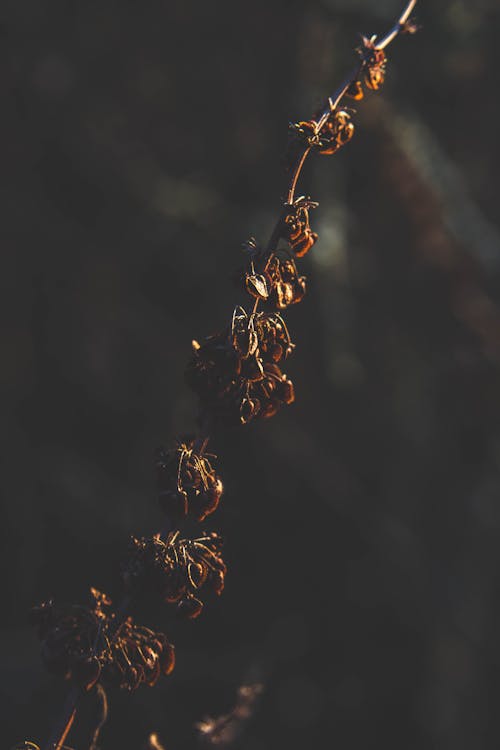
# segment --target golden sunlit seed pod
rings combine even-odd
[[[161,675],[172,671],[175,661],[174,647],[168,641],[165,635],[135,624],[130,616],[123,620],[110,608],[111,601],[108,597],[95,589],[91,589],[90,605],[63,605],[48,601],[32,610],[32,621],[38,628],[38,633],[42,643],[42,656],[49,671],[63,676],[85,691],[89,691],[98,681],[132,691],[141,684],[154,685]],[[27,750],[29,746],[20,746]]]
[[[302,196],[295,201],[290,207],[289,213],[285,217],[284,221],[285,231],[284,235],[297,258],[305,255],[318,239],[317,233],[313,232],[309,223],[309,211],[319,205],[315,202],[304,196]]]
[[[175,447],[169,450],[159,450],[156,464],[157,478],[160,505],[170,519],[177,520],[188,516],[200,522],[216,510],[223,492],[222,482],[210,462],[217,457],[212,454],[208,454],[203,450],[195,450],[195,440],[187,437],[177,443]]]
[[[362,86],[361,81],[357,80],[351,83],[345,92],[347,96],[355,100],[363,100],[364,94]]]
[[[193,620],[202,612],[203,604],[199,597],[203,589],[208,588],[218,595],[222,592],[227,569],[221,554],[222,538],[214,532],[193,539],[181,538],[178,531],[169,534],[165,541],[158,534],[150,538],[132,538],[130,552],[123,569],[124,583],[129,591],[150,591],[164,601],[177,604],[180,612]]]
[[[366,85],[371,89],[375,91],[379,90],[384,83],[385,79],[385,74],[387,59],[384,49],[378,49],[375,43],[376,37],[369,38],[362,36],[361,38],[362,42],[361,46],[357,50],[363,62],[363,74]]]

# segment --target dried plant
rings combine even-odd
[[[353,110],[343,102],[363,99],[365,87],[376,92],[384,83],[386,68],[386,48],[399,34],[417,31],[410,17],[417,0],[411,0],[393,27],[382,38],[361,36],[356,67],[320,110],[310,120],[290,124],[287,157],[288,184],[284,203],[268,244],[262,248],[253,238],[244,244],[246,263],[240,278],[242,289],[250,299],[251,307],[236,306],[226,326],[201,342],[193,341],[193,356],[186,369],[186,381],[199,397],[200,407],[197,435],[181,438],[173,447],[160,452],[157,462],[159,501],[165,516],[164,530],[147,539],[132,538],[128,557],[122,566],[125,598],[115,610],[109,597],[92,587],[88,604],[79,605],[44,602],[33,610],[32,616],[42,643],[42,657],[48,669],[73,683],[63,712],[43,750],[61,750],[77,715],[80,696],[101,685],[134,691],[141,685],[152,686],[175,667],[175,651],[167,636],[135,623],[127,613],[131,602],[149,591],[190,618],[199,616],[204,606],[203,599],[208,588],[219,595],[223,590],[226,567],[221,555],[221,537],[211,530],[189,539],[173,526],[187,519],[201,523],[216,510],[224,488],[214,466],[215,455],[207,452],[208,440],[215,427],[246,424],[255,419],[268,419],[295,400],[294,386],[282,367],[295,348],[282,314],[291,305],[301,302],[306,292],[306,280],[297,270],[296,259],[305,256],[319,238],[309,222],[318,203],[307,196],[296,197],[298,178],[309,154],[332,155],[348,143],[354,135]],[[198,725],[199,733],[211,744],[227,744],[237,731],[237,726],[248,717],[261,687],[253,685],[241,688],[235,710],[219,719],[208,719]],[[149,747],[161,747],[155,734],[150,736]],[[31,750],[38,746],[26,741],[16,747]]]
[[[263,690],[263,685],[260,683],[242,684],[238,689],[236,704],[229,713],[214,718],[206,717],[196,725],[202,745],[215,745],[228,747],[236,740],[241,733],[245,724],[250,720],[255,710],[256,704]]]

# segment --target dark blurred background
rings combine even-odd
[[[229,711],[241,682],[261,682],[265,689],[236,746],[244,750],[331,748],[346,750],[440,748],[454,750],[500,747],[500,231],[498,224],[500,7],[497,0],[421,2],[417,16],[425,30],[392,46],[386,87],[358,104],[356,138],[338,156],[311,161],[299,190],[321,201],[312,221],[321,238],[301,267],[310,279],[307,298],[286,316],[298,349],[286,368],[296,387],[297,402],[270,421],[215,437],[212,446],[227,488],[220,510],[205,526],[223,531],[229,572],[225,595],[209,602],[200,620],[184,624],[164,610],[136,613],[142,622],[165,629],[177,647],[178,665],[173,677],[131,696],[110,694],[110,717],[100,747],[141,750],[150,731],[157,731],[167,750],[196,749],[195,721]],[[284,190],[283,158],[289,120],[308,117],[351,67],[357,31],[384,33],[402,8],[396,0],[322,0],[237,3],[166,0],[129,4],[115,0],[4,0],[2,17],[2,275],[3,328],[1,485],[2,489],[1,747],[26,737],[42,743],[60,710],[66,687],[45,673],[27,616],[31,605],[51,596],[63,601],[83,601],[91,584],[120,599],[119,567],[130,534],[151,533],[161,525],[153,472],[155,449],[194,427],[196,401],[182,381],[191,341],[221,328],[243,297],[230,279],[243,261],[240,244],[251,235],[267,240]],[[90,707],[67,743],[78,750],[88,747]]]

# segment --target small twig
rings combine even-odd
[[[64,750],[64,744],[74,722],[77,712],[77,705],[82,693],[81,689],[73,684],[67,696],[63,711],[52,732],[47,742],[43,747],[43,750]]]
[[[364,64],[362,61],[360,64],[356,65],[341,85],[327,100],[326,104],[317,121],[317,132],[319,132],[330,117],[332,113],[338,106],[349,88],[354,82],[358,80]],[[389,31],[380,41],[374,41],[374,47],[378,50],[383,50],[405,29],[405,25],[409,18],[416,4],[417,0],[410,0],[398,20]],[[305,160],[304,158],[297,167],[297,174],[294,175],[292,183],[295,187],[299,175]],[[293,202],[294,193],[292,190],[291,198],[289,194],[288,203]]]
[[[100,716],[92,737],[91,743],[88,750],[97,750],[97,742],[101,731],[108,717],[108,701],[106,691],[99,682],[96,686],[96,690],[100,703]]]
[[[407,6],[397,22],[391,30],[375,45],[377,49],[382,50],[391,43],[394,38],[400,33],[405,30],[405,26],[410,17],[410,16],[413,11],[416,4],[417,0],[410,0]]]
[[[316,122],[315,132],[319,133],[333,113],[339,106],[350,86],[358,80],[364,66],[363,60],[353,69],[340,86],[328,99]],[[406,24],[418,0],[410,0],[397,21],[389,31],[379,41],[374,43],[375,50],[383,50],[402,32],[406,30]],[[296,188],[300,175],[311,148],[306,146],[298,158],[289,182],[286,205],[292,205],[294,201]],[[267,271],[274,257],[274,252],[281,235],[281,229],[283,218],[280,214],[266,249],[268,256],[264,271]],[[260,301],[257,297],[254,304],[253,313],[257,312]]]
[[[287,197],[287,202],[290,206],[293,203],[297,182],[304,164],[310,152],[310,147],[306,147],[298,162],[298,163],[290,181]]]

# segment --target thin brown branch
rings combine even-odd
[[[55,725],[47,743],[43,746],[43,750],[63,750],[66,739],[70,731],[76,717],[78,704],[82,691],[77,686],[73,685],[68,693],[62,713]]]
[[[363,67],[363,61],[360,64],[356,65],[338,89],[328,98],[324,108],[317,121],[317,131],[318,133],[330,117],[340,104],[350,86],[358,80]],[[410,0],[400,17],[390,30],[378,41],[374,37],[374,47],[378,50],[383,50],[401,33],[405,30],[405,25],[414,9],[418,0]],[[298,173],[300,173],[304,162],[298,166]],[[293,176],[296,185],[299,174]]]
[[[360,78],[364,76],[367,87],[377,90],[383,81],[385,64],[384,50],[400,33],[414,31],[415,27],[408,21],[417,1],[411,0],[391,29],[377,41],[377,37],[369,39],[362,37],[363,46],[360,49],[361,59],[341,85],[327,100],[321,112],[305,123],[295,126],[302,137],[293,153],[293,163],[288,181],[286,201],[269,240],[263,259],[265,259],[264,273],[268,270],[276,254],[279,241],[283,237],[285,223],[289,220],[291,209],[296,211],[303,224],[294,236],[291,229],[288,236],[292,256],[300,257],[306,253],[318,237],[309,226],[308,211],[318,204],[306,198],[296,199],[297,185],[307,158],[313,149],[325,154],[334,154],[352,135],[354,127],[350,121],[349,110],[341,110],[341,103],[347,92],[359,99],[356,93],[353,94],[349,90],[352,87],[361,88]],[[292,384],[275,364],[294,350],[284,321],[277,312],[271,320],[272,333],[275,339],[266,356],[271,357],[271,362],[260,358],[259,347],[261,344],[253,327],[250,335],[241,336],[240,349],[247,340],[246,351],[239,350],[240,359],[248,363],[253,356],[257,370],[248,383],[263,383],[260,398],[268,398],[270,409],[263,413],[265,417],[273,416],[280,404],[291,403],[294,399]],[[43,750],[63,750],[64,744],[77,715],[79,698],[85,691],[75,686],[70,689],[63,712]],[[200,731],[215,744],[215,738],[220,736],[212,729],[219,729],[224,734],[233,719],[244,719],[248,713],[246,700],[249,696],[243,693],[240,696],[241,701],[231,716],[222,717],[219,722],[211,720]],[[189,448],[184,445],[183,456],[199,451],[200,454],[204,453],[212,423],[206,409],[203,412],[197,438]],[[127,594],[114,616],[115,624],[109,632],[112,642],[118,634],[122,625],[127,626],[127,613],[132,598]],[[169,518],[166,519],[164,531],[156,540],[161,547],[161,538],[169,540],[172,526]],[[222,560],[218,569],[219,592],[223,589],[223,571],[226,571]],[[270,393],[278,389],[277,407],[266,390],[266,382],[271,388]],[[239,319],[244,329],[249,319],[245,309]],[[215,498],[215,502],[205,513],[205,516],[216,508],[222,488]],[[250,399],[247,388],[247,401],[253,412],[255,404],[261,402]],[[293,301],[299,301],[305,292],[305,280],[300,290],[300,297],[296,296]],[[256,297],[253,312],[255,314],[258,309],[260,297]],[[330,141],[323,139],[323,130],[330,132]],[[204,569],[199,563],[197,569],[193,561],[189,564],[193,570]],[[182,593],[170,600],[179,602]],[[198,586],[191,575],[190,582],[196,588]],[[103,711],[104,718],[107,714],[106,703]],[[101,721],[97,729],[97,735],[104,721]],[[176,497],[178,497],[182,489],[179,485]],[[202,605],[196,598],[200,612]],[[154,735],[149,739],[153,747]],[[184,543],[187,550],[191,541]],[[239,411],[242,423],[246,421]],[[203,520],[204,515],[200,515],[197,520]],[[250,334],[250,328],[243,333]],[[153,685],[156,679],[147,684]],[[234,334],[234,315],[232,333]]]
[[[382,50],[386,48],[391,43],[395,37],[405,29],[405,25],[408,21],[416,5],[417,0],[410,0],[410,1],[398,20],[391,30],[375,45],[377,49]]]
[[[101,684],[96,684],[96,690],[100,704],[100,713],[97,724],[94,730],[89,750],[98,750],[97,742],[101,731],[108,718],[108,704],[106,691]]]
[[[340,86],[328,99],[316,122],[316,133],[319,133],[333,113],[337,110],[351,85],[355,83],[359,78],[364,66],[364,61],[356,65]],[[417,0],[410,0],[396,22],[391,28],[378,42],[374,39],[375,49],[383,50],[401,33],[405,31],[405,26],[416,5]],[[311,147],[305,147],[294,168],[289,182],[286,205],[292,205],[295,197],[296,187],[306,160],[311,151]],[[284,215],[280,215],[267,246],[268,259],[265,268],[267,270],[274,256],[274,252],[280,237],[280,231]],[[260,300],[256,299],[254,304],[253,313],[257,312]]]
[[[288,190],[287,201],[289,205],[293,204],[295,193],[297,183],[304,164],[310,152],[310,147],[306,147],[304,151],[291,178]]]

